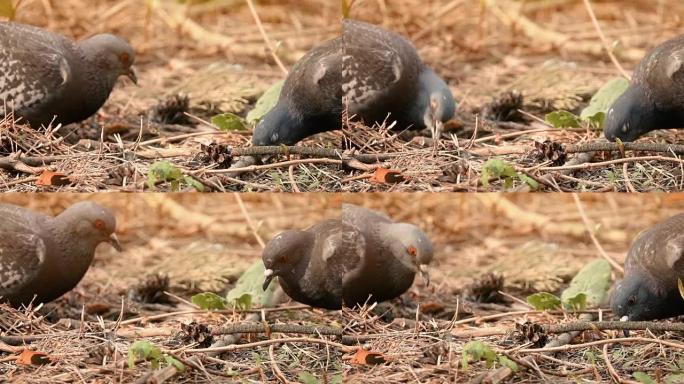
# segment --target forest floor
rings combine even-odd
[[[364,164],[336,155],[324,158],[299,155],[274,155],[240,175],[227,170],[239,149],[249,146],[252,126],[236,131],[222,131],[211,122],[214,116],[228,112],[244,117],[267,88],[286,76],[273,59],[251,11],[244,0],[174,1],[90,0],[24,1],[18,9],[17,21],[36,24],[78,39],[100,32],[112,32],[129,39],[137,51],[138,87],[123,79],[99,114],[81,124],[34,131],[7,118],[0,123],[0,189],[15,191],[158,191],[199,189],[213,191],[529,191],[680,191],[684,182],[683,161],[666,144],[677,144],[680,136],[676,131],[655,131],[638,142],[655,143],[661,152],[628,150],[590,151],[603,140],[601,131],[583,122],[579,128],[558,129],[545,123],[545,114],[562,109],[578,114],[602,85],[621,75],[607,53],[582,0],[472,2],[467,0],[355,0],[349,16],[379,24],[411,38],[425,62],[446,79],[459,104],[455,119],[447,123],[445,133],[437,143],[419,133],[414,137],[378,127],[350,126],[342,132],[322,133],[298,145],[332,150],[347,142],[363,143],[363,153],[387,155],[381,163]],[[600,28],[620,64],[629,72],[649,49],[682,30],[684,5],[678,1],[591,1]],[[275,0],[257,2],[256,13],[286,70],[310,48],[340,33],[340,0]],[[384,169],[397,171],[401,177],[383,178]],[[503,162],[486,163],[493,157]]]
[[[581,268],[602,255],[588,234],[590,228],[605,255],[621,265],[632,238],[645,228],[684,209],[684,202],[676,195],[583,194],[577,203],[572,195],[512,194],[396,194],[319,194],[310,196],[265,194],[219,195],[191,194],[174,195],[150,194],[140,196],[101,194],[85,196],[111,208],[118,217],[118,233],[124,249],[120,254],[105,244],[99,248],[94,263],[77,288],[56,301],[37,308],[16,310],[0,305],[0,375],[10,382],[138,382],[142,383],[187,382],[415,383],[470,382],[474,383],[609,382],[648,382],[638,371],[659,382],[676,383],[683,376],[681,332],[654,330],[658,326],[679,326],[675,321],[652,322],[650,329],[633,331],[626,338],[620,330],[598,329],[588,321],[614,319],[606,305],[580,312],[533,310],[525,301],[529,294],[542,291],[558,294]],[[260,259],[261,243],[295,223],[302,227],[338,215],[340,202],[348,202],[383,211],[395,219],[415,223],[429,234],[436,250],[429,287],[417,279],[412,288],[400,298],[377,306],[337,311],[314,309],[286,301],[276,307],[203,311],[190,302],[193,295],[206,291],[224,295],[248,266]],[[69,194],[9,194],[1,200],[55,214],[84,196]],[[151,361],[135,357],[129,367],[129,352],[141,341],[180,362],[186,368],[181,372],[160,355],[161,369],[154,369]],[[588,330],[560,337],[562,327],[580,323]],[[489,348],[492,365],[474,357],[474,348]],[[467,368],[463,364],[464,348],[470,358]],[[617,268],[612,277],[621,277]]]

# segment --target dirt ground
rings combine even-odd
[[[119,236],[125,251],[118,253],[106,244],[99,247],[94,264],[76,289],[56,301],[39,308],[17,310],[0,306],[0,342],[0,373],[11,382],[292,382],[314,383],[351,382],[575,382],[609,382],[612,374],[620,382],[634,382],[633,372],[641,371],[661,380],[684,372],[678,362],[684,345],[678,332],[634,331],[626,341],[618,331],[584,331],[549,353],[521,336],[518,324],[549,326],[570,323],[587,314],[533,311],[525,302],[526,295],[539,291],[559,293],[582,266],[602,256],[588,235],[589,227],[607,256],[621,263],[633,237],[643,229],[684,209],[684,201],[677,195],[582,194],[578,200],[589,221],[585,223],[572,195],[510,194],[393,194],[238,195],[170,194],[125,195],[107,194],[5,194],[0,201],[19,204],[48,213],[57,213],[77,200],[92,199],[116,211]],[[417,224],[430,235],[435,247],[431,286],[417,280],[409,292],[389,303],[354,310],[332,311],[313,309],[291,302],[261,311],[228,310],[211,312],[198,310],[188,300],[198,292],[226,293],[248,266],[260,258],[259,238],[267,241],[282,230],[304,227],[337,214],[343,201],[384,211],[393,218]],[[130,369],[126,362],[130,346],[145,339],[190,367],[183,373],[164,365],[158,371],[142,360]],[[465,344],[470,341],[483,341],[520,365],[517,373],[497,364],[488,368],[484,362],[471,362],[466,370],[460,361]],[[232,340],[220,355],[203,349],[223,338],[222,329],[250,323],[253,329]],[[24,348],[48,354],[50,361],[47,365],[21,365],[15,361]],[[275,326],[344,329],[344,338],[303,330],[277,331]],[[359,348],[379,354],[385,360],[376,364],[360,364],[352,360]],[[612,319],[605,305],[602,311],[588,313],[594,318]],[[276,330],[264,335],[264,319]]]
[[[459,104],[457,114],[438,144],[422,136],[397,135],[380,127],[351,126],[343,132],[323,133],[299,144],[306,147],[340,148],[344,139],[367,144],[367,154],[394,154],[381,164],[353,165],[339,159],[298,156],[272,156],[240,176],[225,170],[234,159],[230,149],[248,147],[252,129],[222,133],[209,122],[216,114],[229,112],[244,116],[268,87],[285,76],[273,60],[252,13],[244,0],[171,1],[97,0],[23,0],[16,20],[39,25],[78,39],[100,32],[113,32],[130,40],[137,53],[138,87],[123,79],[99,115],[81,124],[37,132],[6,119],[0,126],[0,189],[16,191],[124,191],[192,189],[191,182],[147,184],[149,172],[156,162],[167,161],[208,191],[486,191],[539,189],[545,191],[679,191],[684,180],[681,158],[667,153],[637,151],[587,152],[590,144],[601,140],[601,132],[586,127],[562,130],[549,127],[543,120],[546,113],[560,109],[579,112],[599,87],[619,74],[607,54],[582,0],[529,1],[411,0],[356,0],[349,16],[372,22],[409,36],[425,61],[447,80]],[[684,6],[680,1],[591,1],[599,26],[620,63],[629,71],[651,47],[682,30]],[[339,34],[340,0],[266,0],[255,2],[256,13],[285,68],[290,68],[308,49]],[[491,157],[501,158],[519,174],[537,181],[533,187],[514,176],[510,183],[494,178],[484,185],[482,175],[485,162]],[[377,167],[401,171],[403,181],[386,183],[372,181]],[[679,143],[677,130],[654,132],[639,142]]]

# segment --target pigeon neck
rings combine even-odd
[[[104,53],[96,40],[88,39],[78,44],[84,62],[80,64],[79,72],[87,86],[80,91],[85,93],[87,97],[93,98],[93,103],[97,102],[98,106],[106,101],[120,74],[116,71],[108,67],[108,62],[105,57],[106,53]]]

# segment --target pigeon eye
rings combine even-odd
[[[628,299],[627,304],[630,305],[634,305],[636,302],[636,297],[634,296],[630,296]]]
[[[127,64],[128,63],[130,59],[130,55],[129,54],[124,52],[119,57],[121,62],[125,64]]]
[[[98,219],[94,221],[94,227],[99,230],[104,230],[106,227],[105,221]]]
[[[414,257],[417,255],[417,251],[416,247],[412,246],[409,246],[407,249],[408,254]]]
[[[282,256],[280,256],[279,259],[280,262],[285,263],[288,261],[288,257],[284,255]]]

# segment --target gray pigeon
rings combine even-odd
[[[653,227],[641,232],[635,239],[627,255],[625,263],[625,275],[623,280],[617,283],[611,298],[611,307],[615,316],[634,321],[666,318],[684,314],[684,301],[678,290],[678,278],[684,279],[684,261],[681,257],[684,253],[684,214],[679,214],[657,224]]]
[[[252,143],[257,146],[286,144],[290,145],[317,133],[341,129],[343,108],[348,108],[349,115],[370,125],[376,122],[395,121],[394,129],[410,129],[434,128],[439,130],[442,124],[453,117],[455,110],[453,95],[444,81],[422,62],[412,44],[403,37],[380,27],[359,21],[344,20],[342,36],[326,42],[310,51],[295,65],[285,81],[278,103],[259,123],[255,129]]]
[[[343,23],[343,44],[344,48],[342,82],[345,101],[350,115],[354,115],[368,124],[386,121],[396,121],[395,129],[415,129],[432,128],[439,134],[443,123],[451,119],[455,112],[455,101],[447,84],[431,69],[422,62],[414,46],[403,36],[374,25],[355,20],[345,19]]]
[[[669,40],[658,46],[648,53],[635,69],[631,85],[614,103],[608,111],[604,125],[604,135],[611,141],[618,139],[625,142],[632,141],[646,133],[657,129],[676,128],[684,128],[684,34]]]
[[[327,309],[340,309],[343,305],[351,307],[369,302],[390,300],[404,293],[412,285],[416,271],[424,272],[432,257],[432,246],[425,234],[412,224],[394,223],[382,214],[345,203],[341,219],[327,220],[304,230],[292,230],[281,233],[269,242],[263,252],[262,258],[266,268],[264,290],[276,276],[285,293],[298,302]],[[358,221],[370,220],[357,226]]]
[[[121,248],[115,234],[116,220],[110,211],[94,202],[85,201],[73,205],[54,218],[20,207],[8,204],[0,204],[0,252],[0,300],[7,301],[14,306],[28,305],[32,300],[34,304],[54,300],[75,287],[87,271],[93,259],[96,247],[103,242],[107,242],[120,252]]]
[[[284,83],[279,99],[275,107],[265,115],[255,128],[252,141],[255,146],[277,145],[281,144],[292,145],[309,136],[322,132],[341,129],[342,115],[342,93],[341,86],[342,56],[341,37],[328,41],[314,48],[298,61],[292,69]]]
[[[133,50],[127,42],[120,38],[109,34],[97,35],[83,41],[76,43],[64,37],[36,27],[16,23],[0,22],[0,102],[7,110],[0,110],[0,116],[13,110],[16,116],[21,117],[35,128],[53,123],[68,124],[86,119],[96,113],[108,98],[119,76],[127,76],[137,84],[136,74],[132,68],[135,58]]]

